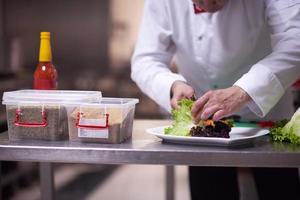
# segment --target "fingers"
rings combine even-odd
[[[192,114],[194,122],[197,123],[201,120],[205,120],[212,116],[214,117],[215,113],[218,113],[216,117],[219,119],[223,118],[224,114],[223,111],[221,112],[218,111],[224,110],[224,108],[223,101],[220,101],[216,100],[216,96],[220,96],[214,91],[209,91],[206,93],[195,102],[192,108]]]
[[[227,116],[228,112],[228,111],[222,109],[218,106],[216,105],[204,109],[203,112],[199,112],[195,118],[194,117],[194,122],[197,123],[201,120],[206,120],[210,118],[212,115],[212,119],[215,121],[221,120],[223,118]]]
[[[170,104],[173,109],[178,109],[178,101],[184,98],[187,98],[192,99],[194,97],[195,93],[193,88],[184,82],[180,81],[175,81],[172,86],[171,89],[172,96]]]
[[[200,120],[205,120],[209,118],[211,116],[216,112],[219,110],[219,106],[215,106],[217,105],[209,107],[208,108],[204,108],[203,111],[197,113],[196,117],[193,118],[195,119],[193,119],[195,123],[199,123]]]
[[[225,110],[218,110],[213,116],[213,120],[217,121],[222,119],[222,118],[226,117],[227,113]]]
[[[178,101],[183,97],[181,96],[175,96],[175,94],[171,100],[171,107],[174,109],[178,109],[179,108],[178,103]]]
[[[246,92],[239,88],[233,86],[229,88],[225,89],[217,90],[213,91],[209,91],[197,100],[194,104],[191,111],[195,122],[199,122],[201,119],[205,120],[212,116],[214,120],[219,120],[237,111],[243,107],[247,102],[250,98]]]
[[[193,100],[195,99],[194,90],[190,91],[188,91],[186,95],[184,94],[174,94],[171,100],[171,106],[173,109],[177,109],[179,108],[178,103],[178,101],[184,98],[187,98]]]
[[[216,112],[220,110],[220,107],[217,105],[215,105],[204,109],[201,115],[201,119],[205,120],[209,118],[209,117],[214,115]]]
[[[209,98],[209,93],[207,93],[205,94],[196,101],[193,106],[191,112],[193,117],[196,118],[196,117],[199,113],[203,109],[205,104],[208,102]]]
[[[189,99],[194,100],[195,98],[195,93],[194,89],[191,88],[187,90],[186,93],[185,97]]]

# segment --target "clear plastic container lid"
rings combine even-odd
[[[16,91],[4,92],[2,100],[2,104],[6,105],[25,104],[61,104],[73,102],[73,103],[78,102],[98,102],[100,101],[102,97],[102,93],[99,91],[93,91],[59,90],[18,90]]]
[[[92,102],[77,101],[72,102],[70,101],[65,103],[66,105],[73,106],[94,107],[100,108],[111,107],[122,107],[133,106],[138,103],[139,103],[139,99],[133,98],[116,98],[104,97]]]

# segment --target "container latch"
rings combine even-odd
[[[103,114],[103,115],[105,118],[105,123],[102,125],[95,125],[89,124],[91,125],[83,124],[85,125],[81,124],[80,125],[80,120],[83,114],[84,113],[78,112],[77,114],[76,127],[79,128],[95,129],[103,129],[108,128],[109,114]]]
[[[15,120],[14,124],[17,126],[26,127],[46,127],[47,125],[47,119],[46,112],[44,111],[45,110],[41,111],[43,120],[43,122],[20,122],[20,120],[22,113],[21,109],[17,109],[16,112],[15,116]]]

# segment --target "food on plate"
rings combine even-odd
[[[187,99],[182,99],[182,100],[178,102],[179,108],[180,109],[174,109],[171,111],[172,119],[174,120],[172,126],[169,127],[165,129],[165,134],[181,136],[189,136],[190,134],[190,130],[194,125],[192,121],[191,109],[194,102],[194,101]]]
[[[220,121],[206,120],[202,120],[199,125],[192,127],[190,131],[190,135],[194,137],[213,137],[230,138],[229,133],[231,130],[232,124],[228,121],[218,120]]]
[[[167,135],[183,136],[202,137],[213,137],[230,138],[229,133],[233,124],[230,120],[222,120],[216,121],[210,120],[201,120],[198,124],[194,124],[191,113],[191,109],[194,101],[189,99],[183,99],[178,102],[179,109],[173,109],[171,113],[172,115],[173,122],[172,126],[165,128],[164,132]]]
[[[286,120],[283,120],[276,123],[275,124],[271,129],[270,127],[270,134],[273,141],[286,142],[292,143],[293,144],[300,145],[300,108],[298,108],[298,109],[292,117],[290,121]]]

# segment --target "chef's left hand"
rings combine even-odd
[[[237,86],[233,86],[228,88],[224,89],[209,91],[206,93],[195,102],[192,108],[192,115],[195,122],[198,122],[202,119],[207,119],[212,116],[214,120],[219,120],[226,116],[230,115],[237,111],[247,103],[251,98],[244,90]]]

